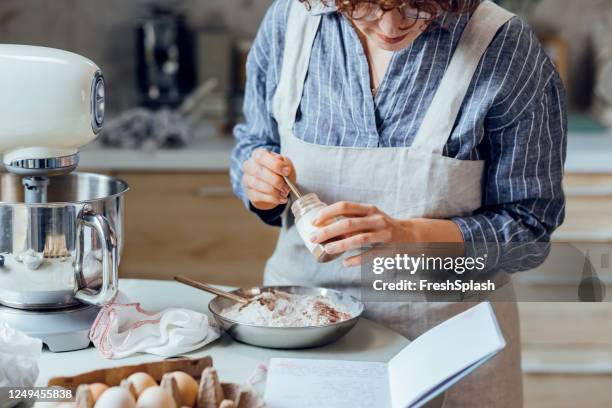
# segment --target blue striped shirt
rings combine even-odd
[[[466,242],[548,242],[551,234],[563,222],[565,202],[562,186],[563,167],[566,151],[566,122],[564,89],[556,70],[531,28],[516,16],[500,30],[480,63],[443,154],[460,160],[486,160],[483,207],[473,215],[451,219],[460,227]],[[395,53],[375,98],[371,94],[368,63],[357,34],[347,18],[332,10],[324,13],[313,47],[308,74],[294,130],[296,137],[308,142],[324,145],[370,147],[410,147],[470,16],[446,13],[439,17],[438,23],[420,36],[407,48]],[[242,165],[256,148],[262,147],[278,152],[280,141],[276,123],[272,116],[272,102],[281,72],[286,27],[291,0],[277,0],[270,7],[260,28],[247,61],[247,86],[244,105],[245,123],[236,126],[234,132],[237,143],[232,155],[231,178],[235,193],[249,206],[242,184]],[[279,211],[255,211],[266,223],[279,225]]]

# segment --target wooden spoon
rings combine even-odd
[[[179,282],[201,290],[223,297],[244,305],[248,304],[250,300],[246,298],[233,293],[228,292],[217,288],[208,284],[196,281],[187,277],[178,275],[173,278]]]

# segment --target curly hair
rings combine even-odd
[[[336,6],[337,10],[351,16],[353,11],[360,5],[378,5],[383,11],[389,11],[393,9],[404,5],[417,10],[421,14],[430,16],[428,20],[433,21],[441,12],[462,13],[467,13],[473,10],[481,0],[299,0],[309,8],[313,3],[322,2],[327,5],[332,6]]]

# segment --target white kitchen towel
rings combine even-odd
[[[102,308],[90,331],[90,338],[103,357],[111,359],[121,359],[137,353],[149,353],[164,357],[170,357],[196,350],[217,339],[220,335],[218,326],[204,314],[186,309],[170,308],[160,312],[150,312],[142,309],[139,303],[118,303],[119,296],[115,302]]]
[[[42,350],[42,340],[30,337],[23,333],[12,328],[5,322],[0,320],[0,387],[31,387],[34,385],[39,373],[38,365],[37,361],[41,354]]]

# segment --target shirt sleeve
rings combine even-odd
[[[517,77],[515,88],[520,91],[500,96],[501,102],[490,109],[486,122],[486,135],[482,143],[486,164],[484,187],[483,207],[471,216],[452,218],[459,227],[466,243],[466,251],[472,256],[487,256],[487,269],[501,269],[511,272],[533,269],[544,261],[548,253],[551,234],[564,220],[565,200],[562,185],[567,138],[565,95],[562,83],[552,63],[546,56],[542,60],[530,61],[532,69],[525,71],[524,79]]]
[[[264,222],[271,225],[280,226],[284,205],[268,211],[259,210],[254,208],[246,195],[242,182],[243,172],[242,167],[244,162],[249,159],[253,151],[258,148],[262,148],[276,152],[280,152],[280,141],[275,120],[272,116],[272,98],[279,75],[283,46],[282,34],[286,23],[287,5],[290,1],[278,0],[269,9],[261,25],[248,56],[246,66],[247,77],[243,110],[245,122],[236,126],[233,133],[236,140],[236,144],[231,155],[230,174],[231,181],[234,192],[243,202],[246,208],[258,215]]]

